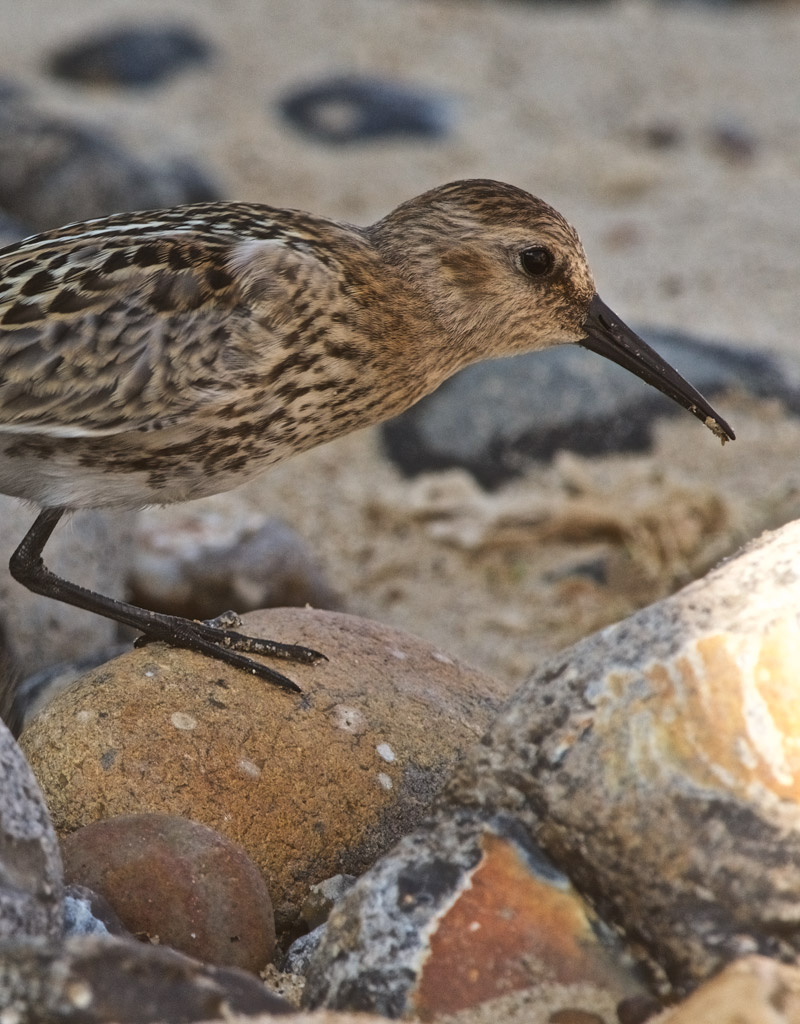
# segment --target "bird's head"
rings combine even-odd
[[[609,309],[598,296],[580,239],[572,226],[552,207],[521,189],[496,181],[477,179],[443,185],[406,202],[368,230],[377,249],[418,294],[422,294],[447,340],[446,351],[456,367],[485,359],[543,349],[557,344],[577,343],[625,367],[696,415],[725,441],[735,435],[701,395]]]

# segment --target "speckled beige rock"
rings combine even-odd
[[[100,818],[146,811],[178,814],[209,825],[241,844],[267,875],[279,929],[291,925],[310,885],[339,872],[358,874],[421,818],[457,756],[485,730],[499,702],[498,684],[415,638],[380,625],[342,614],[301,609],[277,609],[245,616],[245,631],[310,646],[324,652],[329,660],[315,666],[291,666],[290,672],[304,692],[294,696],[211,659],[157,645],[134,651],[86,675],[75,687],[57,697],[26,729],[21,742],[43,788],[57,829],[66,833]]]
[[[705,984],[678,1007],[651,1019],[647,1024],[800,1024],[800,969],[778,963],[767,958],[752,956],[743,959],[729,966],[716,977]]]
[[[656,979],[666,976],[677,990],[692,988],[727,962],[751,951],[794,960],[800,947],[800,521],[762,537],[699,582],[572,647],[545,664],[517,694],[481,744],[470,751],[444,798],[452,804],[514,810],[553,860],[592,901],[602,917],[620,927],[638,950],[646,950]]]

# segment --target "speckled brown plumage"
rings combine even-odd
[[[106,218],[41,234],[0,251],[0,491],[55,510],[51,530],[62,510],[89,507],[132,507],[185,500],[222,491],[298,452],[400,412],[469,362],[570,342],[581,343],[625,365],[690,409],[723,437],[734,435],[705,401],[598,300],[578,235],[555,209],[514,186],[481,180],[448,184],[407,202],[370,227],[361,228],[294,211],[241,203],[206,204]],[[40,586],[22,557],[11,568],[30,587]],[[29,557],[47,541],[38,536],[21,552]]]

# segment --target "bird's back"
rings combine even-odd
[[[129,504],[179,500],[225,489],[269,464],[346,430],[359,407],[358,388],[367,355],[361,328],[367,320],[354,296],[358,288],[344,289],[335,251],[349,229],[298,212],[236,203],[200,205],[153,213],[116,216],[39,235],[0,251],[0,490],[46,504],[86,505]],[[353,229],[349,247],[366,246]]]

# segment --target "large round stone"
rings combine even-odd
[[[100,818],[143,812],[173,813],[207,824],[241,844],[267,877],[280,931],[293,923],[310,886],[336,873],[358,874],[423,816],[459,754],[485,731],[503,694],[500,685],[418,639],[373,622],[338,613],[298,609],[274,609],[245,616],[244,632],[307,645],[325,653],[329,659],[312,667],[279,663],[303,689],[301,696],[283,692],[258,679],[206,657],[157,644],[132,652],[91,672],[68,691],[57,696],[26,729],[21,741],[46,795],[56,827],[63,835]]]

